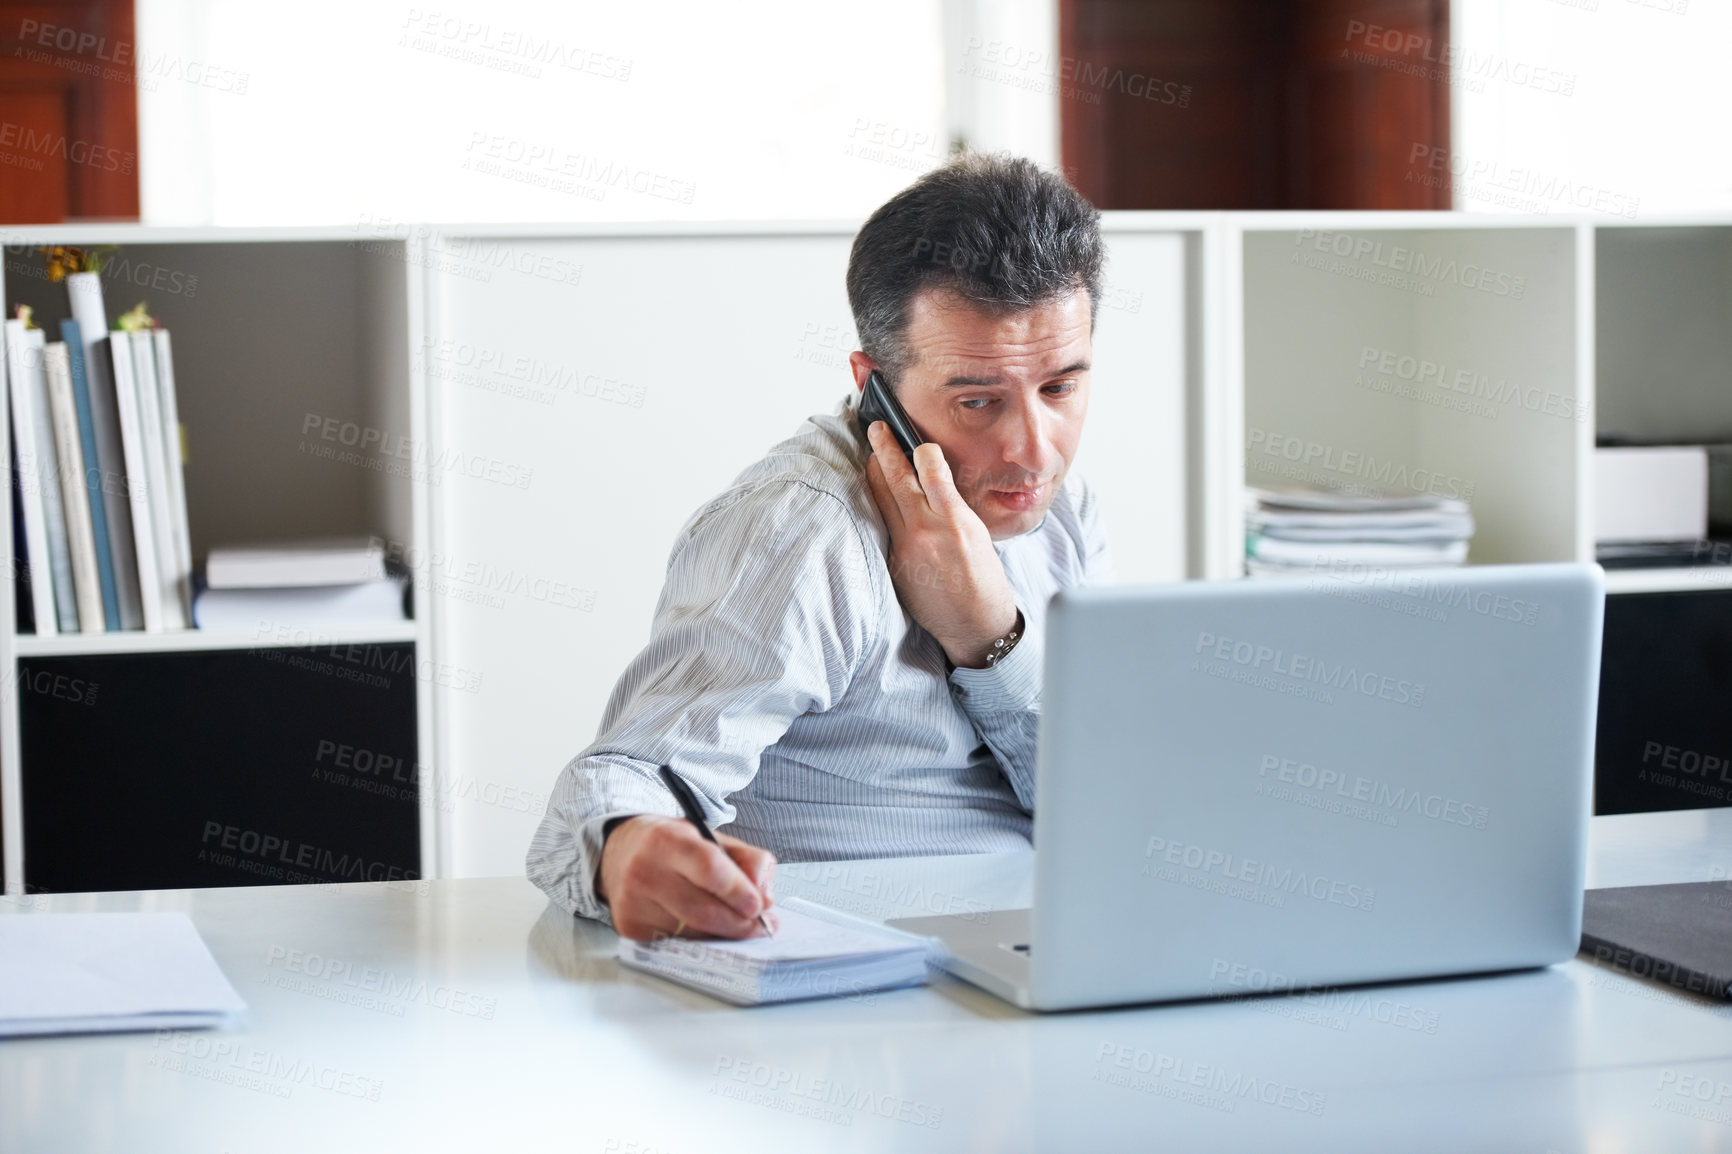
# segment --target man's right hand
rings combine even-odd
[[[644,814],[620,823],[605,840],[597,878],[596,895],[609,905],[614,926],[623,937],[646,941],[673,935],[744,938],[763,933],[757,917],[762,913],[775,926],[772,886],[776,862],[772,853],[719,833],[717,845],[708,843],[686,819]]]

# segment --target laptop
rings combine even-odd
[[[894,920],[891,924],[945,941],[948,971],[1026,1009],[1052,1010],[1264,993],[1544,966],[1573,957],[1580,943],[1604,594],[1602,571],[1586,564],[1544,564],[1395,572],[1359,567],[1315,575],[1147,588],[1086,588],[1058,593],[1049,605],[1038,765],[1032,910]]]

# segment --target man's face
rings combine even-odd
[[[1092,350],[1089,295],[1083,288],[1058,301],[1007,314],[984,312],[947,289],[928,289],[912,300],[905,340],[913,359],[894,386],[896,396],[924,438],[940,445],[962,498],[984,523],[995,541],[1031,531],[1045,516],[1078,448],[1088,405]]]

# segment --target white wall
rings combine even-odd
[[[1058,100],[1062,70],[1058,49],[1057,0],[943,0],[947,121],[950,138],[979,151],[1010,151],[1056,168],[1060,155]]]
[[[435,6],[310,0],[289,10],[231,0],[138,0],[143,218],[150,223],[350,223],[375,217],[438,221],[856,219],[945,154],[952,140],[1058,161],[1056,5],[1052,0],[891,0],[870,4],[813,4],[790,0],[669,0],[647,5],[527,0]],[[1438,169],[1414,156],[1411,176],[1449,179],[1459,209],[1556,214],[1580,208],[1619,216],[1732,206],[1732,82],[1722,60],[1732,39],[1732,6],[1724,0],[1455,0],[1452,152]],[[495,142],[503,154],[540,148],[536,162],[475,171]],[[526,182],[556,179],[564,165],[589,176],[560,191]],[[552,44],[572,67],[537,60],[524,43]],[[507,71],[528,63],[539,76]]]
[[[206,0],[138,0],[142,218],[150,224],[350,224],[377,220],[513,222],[686,219],[860,219],[919,173],[945,159],[953,133],[982,148],[1014,150],[1048,164],[1057,162],[1057,96],[1015,84],[1028,64],[1055,58],[1056,32],[1051,0],[892,0],[847,4],[783,0],[664,0],[643,4],[533,0],[427,4],[310,0],[289,7]],[[1007,44],[1019,65],[976,79],[968,70]]]
[[[1456,0],[1451,6],[1455,59],[1453,86],[1455,150],[1448,163],[1459,209],[1559,215],[1584,210],[1635,218],[1682,211],[1732,208],[1732,73],[1725,64],[1732,37],[1732,5],[1723,0]]]

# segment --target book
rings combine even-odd
[[[736,1005],[747,1006],[806,999],[848,996],[924,984],[927,979],[927,960],[934,946],[931,940],[836,911],[804,899],[790,898],[774,906],[781,926],[774,936],[712,941],[674,938],[645,943],[621,937],[617,954],[620,964],[682,984]]]
[[[381,579],[386,576],[384,541],[376,536],[314,539],[252,545],[213,547],[206,558],[205,579],[210,589],[236,589],[350,584]]]
[[[131,343],[126,334],[117,332],[95,345],[108,358],[109,374],[113,384],[124,466],[126,502],[129,506],[142,625],[148,632],[162,632],[165,626],[155,540],[155,526],[151,508],[150,473],[145,456],[145,430],[140,413],[138,390],[134,376]]]
[[[198,629],[258,632],[261,627],[303,629],[362,624],[383,624],[405,620],[404,597],[407,584],[403,578],[389,577],[380,580],[344,585],[257,589],[199,589],[193,604],[193,621]]]
[[[34,628],[38,635],[77,631],[76,613],[55,456],[52,422],[48,409],[42,350],[46,335],[40,330],[28,330],[23,320],[7,320],[4,327],[15,461],[19,474],[20,500],[26,550],[30,567]]]
[[[95,467],[103,499],[103,512],[117,608],[118,629],[131,631],[144,628],[131,503],[127,491],[128,475],[126,470],[108,336],[99,295],[80,294],[79,299],[88,302],[81,317],[75,311],[96,451],[94,462],[86,452],[87,468]]]
[[[120,631],[122,627],[117,583],[108,524],[108,514],[103,471],[97,441],[96,427],[80,329],[75,320],[68,319],[61,321],[61,331],[68,361],[78,426],[82,466],[81,475],[86,493],[89,518],[92,529],[105,631]]]
[[[44,345],[44,358],[69,553],[74,588],[79,632],[100,633],[105,631],[105,609],[101,586],[81,442],[80,425],[73,391],[69,346],[64,342],[52,342]]]
[[[175,493],[170,483],[170,445],[163,418],[154,342],[148,332],[125,334],[132,352],[132,367],[138,398],[156,557],[154,590],[165,629],[180,630],[190,626],[190,608],[182,592],[183,580],[176,538],[176,518],[173,506]],[[176,442],[177,455],[172,460],[178,470],[178,438]]]
[[[187,503],[184,485],[185,449],[184,432],[178,417],[178,403],[169,331],[155,328],[149,334],[154,348],[166,448],[173,534],[177,561],[177,586],[185,614],[190,618],[193,572]]]
[[[209,1027],[231,1023],[246,1005],[216,962],[189,917],[180,912],[105,912],[101,913],[43,913],[0,917],[0,1037]]]

